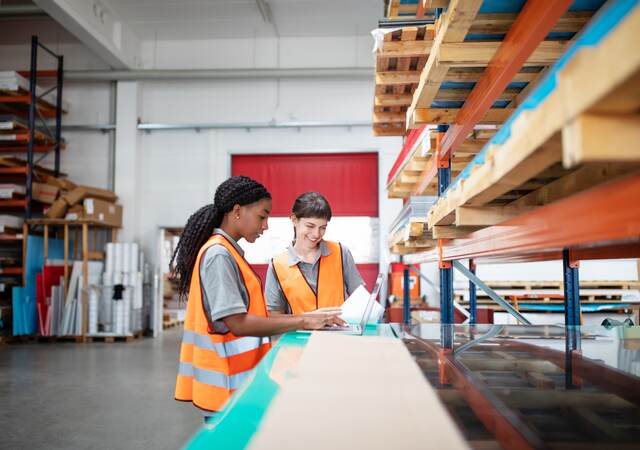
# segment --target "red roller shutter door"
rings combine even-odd
[[[273,198],[272,217],[288,217],[295,198],[305,191],[320,191],[330,202],[334,216],[355,216],[378,217],[378,154],[371,153],[284,154],[272,154],[232,155],[232,175],[245,175],[257,180],[266,186]],[[356,264],[369,289],[373,286],[378,270],[378,264],[374,263]],[[266,272],[266,265],[255,264],[254,268],[262,277]]]

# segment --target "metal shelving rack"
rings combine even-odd
[[[561,259],[564,266],[565,324],[580,325],[579,260],[640,256],[640,206],[636,200],[640,194],[639,155],[633,144],[638,128],[637,80],[640,70],[636,57],[630,57],[637,39],[639,8],[635,1],[613,1],[604,5],[587,28],[576,36],[565,34],[564,39],[549,39],[555,33],[578,32],[591,16],[586,12],[569,11],[572,1],[551,2],[528,0],[505,30],[501,43],[477,41],[469,36],[482,12],[483,0],[462,2],[450,1],[446,10],[435,9],[436,27],[434,40],[406,113],[406,125],[412,130],[388,180],[400,197],[438,193],[439,200],[430,210],[422,237],[433,239],[430,246],[419,253],[403,255],[405,263],[438,262],[440,269],[440,299],[442,323],[453,323],[453,268],[471,279],[470,298],[475,298],[475,286],[483,284],[458,260],[467,259],[472,270],[477,260],[522,262]],[[451,118],[428,137],[433,147],[417,172],[409,173],[410,183],[398,183],[398,174],[406,167],[419,135],[424,133],[425,118],[445,116],[435,114],[439,108],[434,105],[447,87],[453,70],[459,78],[464,64],[485,68],[469,72],[475,79],[462,104],[446,117]],[[479,123],[499,123],[491,140],[472,144]],[[458,148],[476,148],[476,154],[466,167],[455,167]],[[524,75],[530,81],[512,97],[505,96]],[[612,61],[625,60],[620,67],[606,72],[598,66]],[[502,108],[504,114],[499,120],[485,119]],[[533,67],[548,66],[559,60],[555,66],[542,68],[531,77]],[[475,323],[475,302],[471,302],[471,324]],[[482,285],[493,299],[496,293]],[[460,172],[452,184],[452,171]],[[405,322],[410,320],[405,306]]]
[[[7,133],[13,134],[13,140],[9,139],[3,140],[0,149],[1,154],[26,154],[26,161],[10,161],[9,165],[0,167],[0,178],[5,182],[25,184],[25,198],[0,200],[0,210],[15,213],[24,214],[24,218],[28,220],[34,216],[36,205],[33,198],[33,182],[37,173],[56,176],[60,176],[60,152],[65,147],[61,135],[61,121],[64,110],[62,101],[63,87],[63,56],[57,54],[40,42],[37,36],[32,36],[30,52],[30,67],[28,72],[28,86],[22,77],[27,77],[27,72],[18,72],[13,74],[16,80],[13,89],[0,89],[0,113],[4,115],[2,128]],[[20,267],[0,268],[2,275],[21,277],[23,286],[25,282],[24,260],[26,253],[25,249],[27,238],[26,233],[20,234],[20,230],[27,227],[20,227],[7,234],[1,234],[4,245],[13,245],[22,242]],[[54,167],[52,171],[39,167],[34,159],[36,153],[41,155],[41,159],[51,152],[54,152]],[[41,59],[39,54],[42,50],[55,61],[55,70],[39,70]],[[45,88],[38,87],[38,79],[47,77],[55,79],[55,83]],[[55,101],[51,98],[55,92]]]

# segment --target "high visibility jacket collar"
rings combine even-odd
[[[209,322],[203,305],[199,269],[201,259],[207,249],[214,245],[222,245],[230,252],[239,268],[243,282],[249,297],[248,314],[266,317],[268,314],[260,280],[248,263],[237,250],[228,238],[219,233],[210,238],[200,250],[193,269],[189,292],[175,396],[176,400],[189,401],[199,408],[210,411],[220,411],[234,391],[251,375],[254,368],[270,348],[270,339],[250,336],[238,337],[229,332],[225,334],[215,334],[209,328]]]
[[[288,262],[289,266],[294,266],[301,262],[304,262],[296,252],[294,248],[294,243],[287,248],[288,256]],[[331,251],[326,241],[322,240],[319,244],[320,254],[318,258],[322,257],[326,257],[330,255]]]
[[[292,266],[289,263],[289,252],[287,251],[275,257],[272,262],[275,274],[289,307],[293,314],[300,314],[324,307],[341,306],[344,302],[344,279],[342,261],[342,249],[339,243],[327,241],[323,241],[327,247],[329,254],[320,257],[315,293],[297,264]]]

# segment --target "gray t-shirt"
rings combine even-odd
[[[321,240],[320,245],[320,251],[316,259],[313,263],[307,263],[302,261],[294,251],[293,246],[289,246],[287,250],[289,266],[297,264],[314,293],[317,293],[317,283],[320,257],[329,255],[331,253],[325,242]],[[289,306],[278,282],[272,262],[270,262],[268,268],[265,285],[265,297],[268,309],[272,311],[277,311],[285,313],[291,313]],[[361,285],[365,284],[357,269],[352,255],[348,248],[341,244],[342,254],[343,277],[344,281],[345,299]]]
[[[214,332],[225,333],[229,331],[222,319],[230,315],[247,312],[249,299],[240,270],[231,253],[221,245],[213,245],[206,251],[201,259],[200,268],[200,275],[203,300],[203,304]],[[220,234],[226,238],[243,257],[244,252],[237,242],[221,229],[214,229],[214,234]]]

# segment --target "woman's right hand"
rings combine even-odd
[[[329,326],[347,326],[346,322],[339,318],[341,311],[331,313],[312,311],[302,315],[303,323],[302,322],[303,329],[312,330],[320,329]]]

